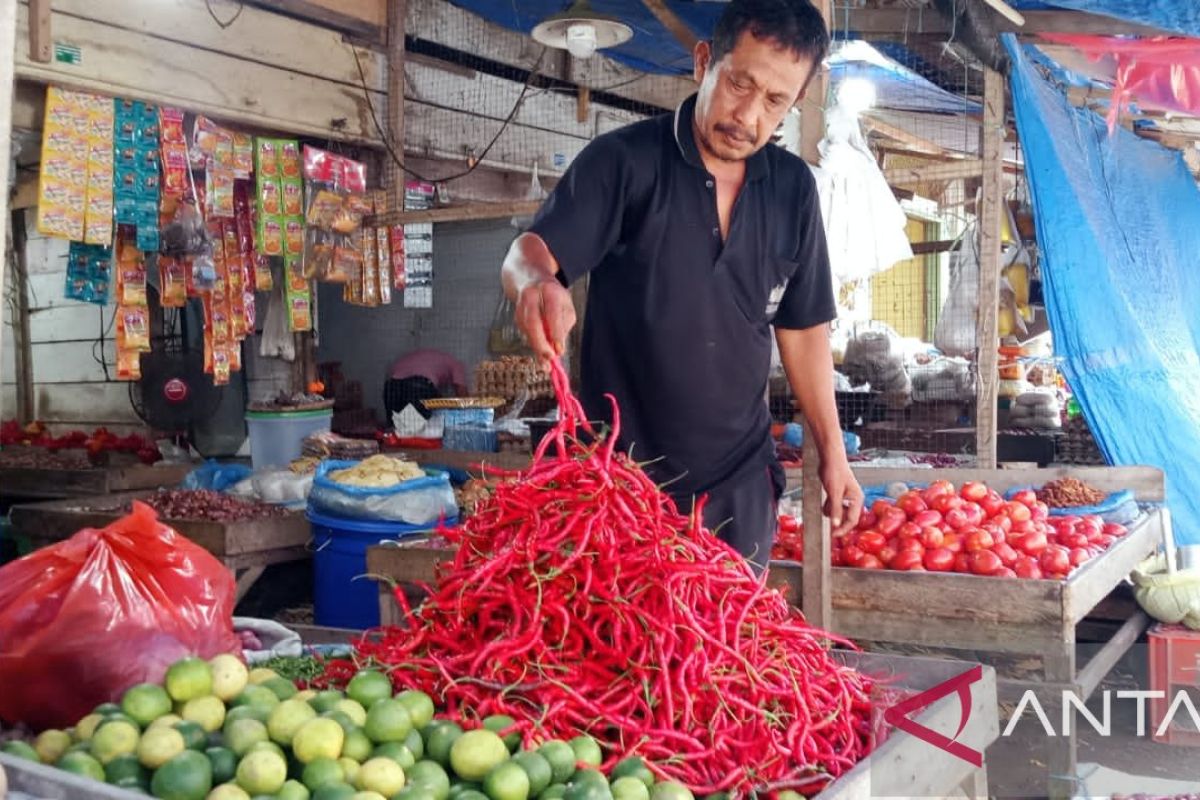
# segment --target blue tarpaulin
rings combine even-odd
[[[1079,11],[1108,16],[1127,22],[1137,23],[1192,36],[1200,36],[1200,3],[1195,0],[1023,0],[1016,0],[1011,4],[1016,8],[1024,10],[1050,8]]]
[[[1105,120],[1090,110],[1073,108],[1061,88],[1044,78],[1012,35],[1004,36],[1012,62],[1011,78],[1015,113],[1034,205],[1047,309],[1063,371],[1105,456],[1114,464],[1149,464],[1165,470],[1178,543],[1200,545],[1200,346],[1200,192],[1179,154],[1118,128],[1110,138]]]

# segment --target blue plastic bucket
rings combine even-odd
[[[309,509],[306,513],[312,528],[314,556],[314,623],[323,626],[365,630],[380,624],[378,584],[366,576],[366,549],[384,541],[400,539],[429,531],[431,527],[338,518],[322,514]]]

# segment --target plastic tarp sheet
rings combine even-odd
[[[897,110],[957,114],[978,114],[982,112],[980,104],[947,91],[897,62],[867,42],[853,39],[836,46],[828,59],[832,82],[835,86],[847,78],[860,78],[868,81],[875,87],[877,107]]]
[[[1200,192],[1178,153],[1119,129],[1110,137],[1104,120],[1093,112],[1072,107],[1061,89],[1043,77],[1011,35],[1003,37],[1012,59],[1011,81],[1017,124],[1034,204],[1047,309],[1062,367],[1103,453],[1112,464],[1149,464],[1165,470],[1177,542],[1200,545],[1200,322]]]
[[[1080,11],[1108,16],[1124,21],[1157,27],[1166,30],[1200,37],[1200,3],[1192,0],[1014,0],[1010,4],[1021,10],[1034,10],[1052,8]]]

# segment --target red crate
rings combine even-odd
[[[1152,732],[1156,741],[1169,744],[1200,747],[1200,731],[1188,726],[1180,726],[1179,721],[1190,719],[1189,715],[1177,713],[1171,727],[1160,736],[1156,732],[1166,715],[1175,692],[1180,689],[1200,687],[1200,632],[1177,625],[1167,625],[1158,623],[1148,631],[1150,690],[1164,692],[1164,698],[1152,698],[1150,702]]]

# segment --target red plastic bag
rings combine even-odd
[[[126,688],[143,681],[160,682],[168,665],[189,654],[209,658],[220,653],[241,653],[232,625],[236,586],[231,572],[208,552],[160,522],[151,507],[135,501],[132,512],[103,529],[83,529],[69,539],[39,550],[0,569],[0,719],[23,722],[36,729],[69,727],[101,703],[117,701]]]

